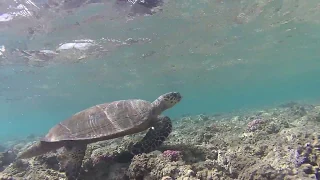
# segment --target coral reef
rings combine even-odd
[[[4,168],[14,161],[16,157],[16,153],[15,155],[14,151],[10,150],[4,152],[0,152],[0,171],[4,170]]]
[[[126,150],[145,135],[141,133],[131,136],[126,136],[122,138],[90,144],[86,153],[81,174],[82,180],[185,180],[212,180],[216,179],[227,180],[235,179],[242,180],[257,179],[261,180],[274,179],[297,180],[320,179],[319,169],[320,165],[320,106],[306,105],[291,102],[272,109],[238,114],[230,114],[186,116],[174,121],[173,131],[165,143],[155,151],[148,153],[144,153],[131,157]],[[33,180],[38,179],[59,180],[66,177],[59,167],[59,151],[24,160],[14,160],[15,154],[31,144],[27,141],[20,141],[13,150],[0,154],[0,179],[4,180],[15,179]]]

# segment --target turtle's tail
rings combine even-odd
[[[18,154],[17,158],[19,159],[23,159],[30,158],[32,157],[41,155],[46,153],[57,149],[63,146],[63,144],[62,143],[54,142],[47,142],[41,141],[34,144],[30,147],[23,151]]]

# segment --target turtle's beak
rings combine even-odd
[[[175,95],[175,96],[179,101],[184,97],[179,93],[177,92]]]

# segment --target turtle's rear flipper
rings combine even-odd
[[[61,148],[64,145],[58,142],[49,142],[41,141],[32,145],[22,152],[19,153],[17,158],[20,159],[30,158],[32,157],[41,155],[54,150]]]
[[[82,161],[84,157],[86,149],[87,146],[82,144],[78,145],[69,145],[65,146],[65,150],[63,154],[59,158],[60,164],[60,168],[64,170],[66,174],[67,180],[77,180],[80,174],[81,167],[82,165]]]
[[[144,153],[148,153],[153,151],[163,144],[163,143],[167,138],[171,132],[172,130],[172,124],[170,118],[166,116],[162,116],[157,119],[153,125],[153,127],[149,129],[143,139],[135,144],[130,148],[130,152],[135,155],[138,154]]]

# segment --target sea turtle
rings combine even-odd
[[[152,151],[162,143],[171,131],[171,122],[169,117],[159,115],[164,111],[176,105],[183,97],[177,92],[170,92],[159,96],[153,103],[139,99],[122,100],[96,105],[81,111],[75,114],[69,118],[61,122],[49,130],[46,136],[26,150],[18,154],[18,159],[30,158],[36,156],[64,147],[65,150],[63,154],[65,158],[60,161],[60,166],[65,170],[67,178],[71,180],[77,179],[81,169],[82,161],[84,157],[87,145],[91,143],[111,139],[144,131],[150,128],[145,137],[131,148],[130,152],[133,154]]]

